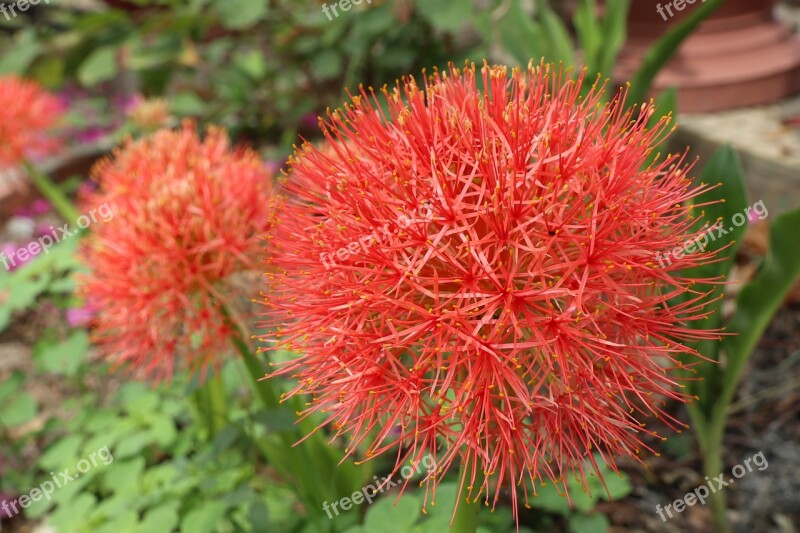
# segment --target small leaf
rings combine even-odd
[[[140,531],[151,533],[170,533],[175,530],[178,524],[180,502],[176,501],[170,501],[155,508],[151,509],[144,515],[144,519],[140,526]]]
[[[210,501],[206,502],[201,502],[200,506],[190,511],[184,519],[181,525],[181,533],[210,533],[217,531],[217,527],[226,510],[226,504],[216,501]]]
[[[89,345],[88,334],[83,330],[75,330],[66,341],[59,343],[37,343],[34,357],[40,371],[52,373],[70,377],[75,376],[85,361]]]
[[[77,73],[78,79],[82,85],[89,87],[93,86],[101,82],[110,80],[115,77],[118,71],[116,58],[118,47],[114,46],[106,46],[95,49],[84,61],[79,68]]]
[[[453,32],[461,28],[468,21],[467,17],[472,11],[474,7],[472,0],[415,0],[415,7],[424,18],[432,25],[436,28],[447,31]]]
[[[84,438],[77,435],[73,435],[60,440],[48,448],[44,454],[39,458],[38,463],[44,470],[62,470],[66,468],[73,468],[76,463],[79,459],[79,451]]]
[[[13,398],[10,402],[4,403],[0,412],[0,424],[10,427],[18,426],[30,421],[36,416],[37,410],[37,403],[33,397],[26,393],[21,393]]]
[[[421,503],[415,495],[406,493],[397,501],[397,494],[387,494],[374,502],[367,512],[363,526],[369,531],[380,531],[386,533],[406,533],[417,521],[421,515]],[[358,508],[354,504],[353,508]]]
[[[591,514],[574,514],[569,516],[569,528],[571,533],[604,533],[609,530],[610,524],[606,516],[599,513],[595,513]]]
[[[268,4],[267,0],[217,0],[215,3],[216,10],[220,15],[222,23],[226,28],[239,30],[253,26],[259,22],[266,14],[268,10]]]

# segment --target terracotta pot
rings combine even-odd
[[[800,92],[800,40],[789,27],[776,21],[773,15],[775,0],[728,0],[685,41],[674,58],[659,74],[654,82],[653,93],[675,85],[679,91],[679,110],[683,112],[707,112],[772,102]],[[629,17],[629,38],[621,54],[615,73],[617,80],[624,81],[632,78],[647,48],[674,24],[699,7],[702,0],[690,4],[684,1],[684,10],[678,11],[674,6],[675,0],[663,0],[659,2],[632,2]],[[655,8],[662,5],[662,14]],[[669,10],[675,15],[669,18]]]

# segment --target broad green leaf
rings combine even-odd
[[[120,441],[115,448],[114,455],[115,459],[122,459],[130,457],[140,453],[143,449],[154,442],[154,438],[150,431],[140,431],[121,438]]]
[[[538,15],[541,21],[541,26],[544,39],[547,45],[548,54],[545,58],[547,62],[555,63],[556,65],[563,64],[565,68],[574,66],[574,46],[568,30],[566,26],[562,20],[549,5],[546,0],[538,0],[537,4],[538,8]]]
[[[311,60],[311,68],[316,77],[320,79],[329,79],[334,78],[341,74],[342,68],[342,59],[340,54],[330,49],[325,49],[314,55]]]
[[[138,513],[131,510],[124,510],[113,516],[105,523],[100,526],[92,527],[92,533],[137,533],[141,531],[138,521]]]
[[[79,451],[84,438],[77,435],[73,435],[61,439],[47,449],[45,453],[39,458],[38,463],[44,470],[62,470],[66,468],[74,468],[74,466],[79,459]]]
[[[118,50],[118,46],[104,46],[96,49],[86,58],[78,69],[77,76],[82,85],[89,87],[93,86],[101,82],[107,81],[115,77],[118,71],[116,58]]]
[[[571,533],[604,533],[610,529],[610,523],[605,515],[598,513],[594,513],[590,514],[574,514],[569,516],[569,529]]]
[[[266,503],[261,500],[255,500],[251,506],[248,513],[248,517],[250,524],[255,531],[267,530],[270,524],[269,513]]]
[[[25,380],[25,375],[21,370],[13,373],[8,377],[0,382],[0,402],[5,403],[6,398],[16,393],[22,388]]]
[[[472,0],[414,0],[415,7],[419,12],[429,23],[435,27],[443,30],[452,32],[461,28],[468,20],[468,16],[474,8]]]
[[[205,113],[207,106],[205,102],[198,96],[191,92],[180,92],[170,99],[170,108],[172,112],[181,117],[195,116],[199,116]]]
[[[266,73],[266,65],[264,56],[262,52],[255,50],[243,53],[239,53],[234,56],[234,64],[254,81],[258,81],[262,79]]]
[[[12,398],[8,403],[4,402],[0,411],[0,423],[4,426],[11,427],[18,426],[30,421],[36,416],[37,410],[37,402],[32,396],[26,393],[20,393]]]
[[[268,0],[216,0],[215,7],[221,18],[222,23],[226,28],[239,30],[251,27],[261,21],[267,13],[268,9]]]
[[[526,66],[531,59],[537,64],[546,53],[546,44],[544,40],[541,25],[536,21],[523,9],[519,0],[510,0],[508,11],[492,28],[492,32],[487,38],[492,39],[500,39],[503,46],[520,65]]]
[[[602,33],[600,22],[598,18],[598,9],[595,0],[579,0],[573,18],[573,23],[575,27],[579,45],[583,52],[584,56],[584,62],[589,69],[593,71],[600,71],[601,67],[601,62],[600,60],[604,37]]]
[[[701,183],[721,185],[693,200],[696,205],[718,200],[724,201],[695,208],[692,214],[709,227],[702,238],[696,241],[698,246],[706,242],[704,249],[719,252],[718,261],[682,271],[682,275],[695,279],[720,278],[728,275],[747,225],[735,223],[747,218],[748,199],[744,183],[744,171],[738,155],[730,146],[725,146],[713,154],[700,175]],[[717,363],[703,362],[695,368],[703,380],[691,382],[690,391],[700,397],[699,407],[707,413],[719,394],[721,369]],[[721,287],[699,282],[694,288],[699,291],[713,291],[706,298],[713,313],[708,319],[696,322],[691,325],[704,330],[722,327],[722,300],[718,299]],[[696,347],[704,356],[714,361],[718,360],[720,344],[717,340],[700,341]],[[727,234],[722,234],[714,225],[719,225]]]
[[[769,251],[756,277],[741,290],[737,300],[737,310],[728,328],[732,335],[725,338],[723,344],[727,359],[726,368],[723,375],[724,383],[721,396],[718,400],[716,409],[726,410],[738,385],[742,371],[758,342],[788,293],[800,276],[800,248],[797,244],[797,237],[800,232],[800,207],[777,217],[771,226]]]
[[[190,511],[183,520],[180,531],[183,533],[210,533],[217,531],[217,527],[226,510],[226,504],[217,501],[204,502],[198,507]]]
[[[109,465],[103,476],[103,483],[107,491],[119,494],[136,494],[139,490],[140,479],[145,467],[145,460],[141,456],[127,461],[117,461]]]
[[[589,66],[598,70],[605,77],[610,79],[613,75],[613,69],[615,64],[620,50],[624,44],[627,37],[627,20],[630,3],[631,0],[608,0],[606,3],[602,30],[603,42],[597,64]]]
[[[34,353],[34,358],[40,371],[53,373],[66,376],[75,376],[86,359],[89,344],[88,335],[84,330],[75,330],[65,342],[57,343],[37,344],[37,348]]]
[[[176,530],[178,523],[180,502],[176,501],[170,501],[155,508],[151,509],[145,513],[144,518],[140,526],[142,532],[155,533],[171,533]],[[261,529],[255,528],[254,531],[258,531]]]
[[[22,75],[41,52],[42,46],[38,38],[35,29],[31,28],[20,31],[13,42],[6,45],[6,50],[0,57],[0,74],[13,74]]]
[[[410,530],[421,515],[421,503],[416,495],[406,493],[397,502],[397,494],[387,494],[377,499],[369,508],[365,517],[364,526],[368,531],[381,531],[387,533],[405,533]],[[355,504],[353,509],[359,509]]]
[[[97,501],[93,495],[86,493],[82,493],[68,503],[70,505],[59,505],[58,509],[49,517],[48,521],[56,530],[65,532],[84,531],[88,516],[96,505]],[[70,486],[61,489],[61,492],[67,490]]]

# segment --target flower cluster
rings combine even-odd
[[[49,154],[58,147],[58,142],[46,132],[57,124],[64,112],[63,106],[59,99],[47,92],[35,82],[12,76],[0,76],[0,104],[3,110],[0,114],[0,168],[14,167],[27,158],[34,158]]]
[[[92,172],[98,188],[86,195],[86,210],[106,204],[113,205],[115,220],[94,229],[84,249],[84,257],[93,272],[81,280],[81,291],[96,313],[95,337],[109,359],[118,364],[126,363],[140,373],[170,379],[180,359],[186,368],[204,369],[228,349],[230,323],[225,314],[226,297],[220,285],[234,274],[255,269],[263,243],[263,235],[270,227],[272,177],[254,151],[232,150],[224,130],[210,128],[202,141],[190,122],[177,131],[163,130],[144,140],[130,141],[110,158],[99,163]]]
[[[515,512],[520,498],[548,478],[566,489],[566,477],[573,473],[586,480],[582,464],[597,451],[609,461],[647,449],[645,420],[655,418],[677,425],[662,408],[665,399],[686,400],[677,370],[700,361],[689,342],[718,336],[720,332],[691,329],[687,324],[708,314],[693,281],[677,271],[713,260],[713,252],[697,252],[679,266],[661,268],[653,262],[652,250],[672,249],[702,231],[691,215],[687,202],[711,187],[692,187],[682,158],[672,155],[649,167],[646,162],[667,131],[669,116],[648,129],[653,106],[627,111],[624,90],[609,103],[603,103],[603,89],[568,78],[544,66],[512,71],[487,65],[434,73],[421,89],[412,77],[384,92],[388,112],[373,91],[363,91],[321,123],[328,144],[322,150],[305,143],[292,158],[271,234],[265,326],[277,327],[264,340],[300,353],[274,373],[292,375],[298,383],[291,393],[312,395],[306,414],[321,413],[338,436],[349,435],[348,453],[369,459],[393,450],[398,464],[432,455],[438,467],[426,480],[431,489],[453,464],[466,464],[465,492],[494,505],[503,491],[509,490]],[[424,204],[432,210],[432,217],[418,220],[360,253],[323,266],[319,255],[352,243]]]

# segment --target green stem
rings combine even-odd
[[[726,416],[712,415],[709,419],[697,403],[687,406],[691,421],[691,425],[699,443],[703,461],[703,472],[710,478],[716,478],[722,471],[723,466],[722,453]],[[722,533],[729,533],[731,529],[727,517],[727,503],[724,491],[718,490],[710,494],[709,501],[715,531]]]
[[[207,380],[195,393],[195,401],[201,417],[209,433],[209,437],[216,435],[227,423],[226,396],[221,376],[215,375]]]
[[[232,336],[232,343],[241,356],[250,377],[253,390],[256,395],[265,408],[270,409],[277,409],[280,405],[279,399],[269,384],[262,380],[265,376],[264,368],[251,349],[243,339],[237,327],[237,333]],[[229,317],[229,313],[225,313]]]
[[[60,188],[28,161],[24,161],[23,165],[33,183],[44,197],[51,203],[58,214],[71,224],[75,222],[80,217],[80,213],[69,199]]]
[[[361,488],[370,473],[369,468],[358,469],[350,460],[339,464],[338,452],[329,445],[322,432],[318,432],[313,420],[305,419],[297,423],[291,430],[272,432],[257,441],[257,445],[264,457],[288,483],[292,484],[300,499],[305,505],[309,519],[314,523],[315,531],[337,530],[336,521],[331,522],[322,507],[323,503],[335,501],[343,495],[348,495]],[[222,303],[222,312],[233,331],[231,341],[241,356],[250,378],[256,400],[268,411],[284,410],[294,412],[302,409],[300,401],[294,397],[282,403],[271,382],[264,381],[265,369],[247,338],[246,331],[234,317],[226,305]],[[304,435],[308,435],[301,443],[297,443]]]
[[[478,501],[470,501],[470,490],[464,490],[467,494],[462,496],[462,500],[457,503],[457,507],[453,521],[449,531],[452,533],[475,533],[477,529],[480,504]],[[467,463],[463,463],[460,470],[460,476],[465,486],[472,486],[474,481],[471,468]]]
[[[706,449],[704,451],[704,468],[706,475],[710,478],[715,477],[722,473],[723,464],[722,453],[726,415],[713,416],[705,436]],[[724,490],[719,490],[710,494],[710,503],[715,532],[721,533],[729,533],[731,529],[727,517],[727,499]]]

